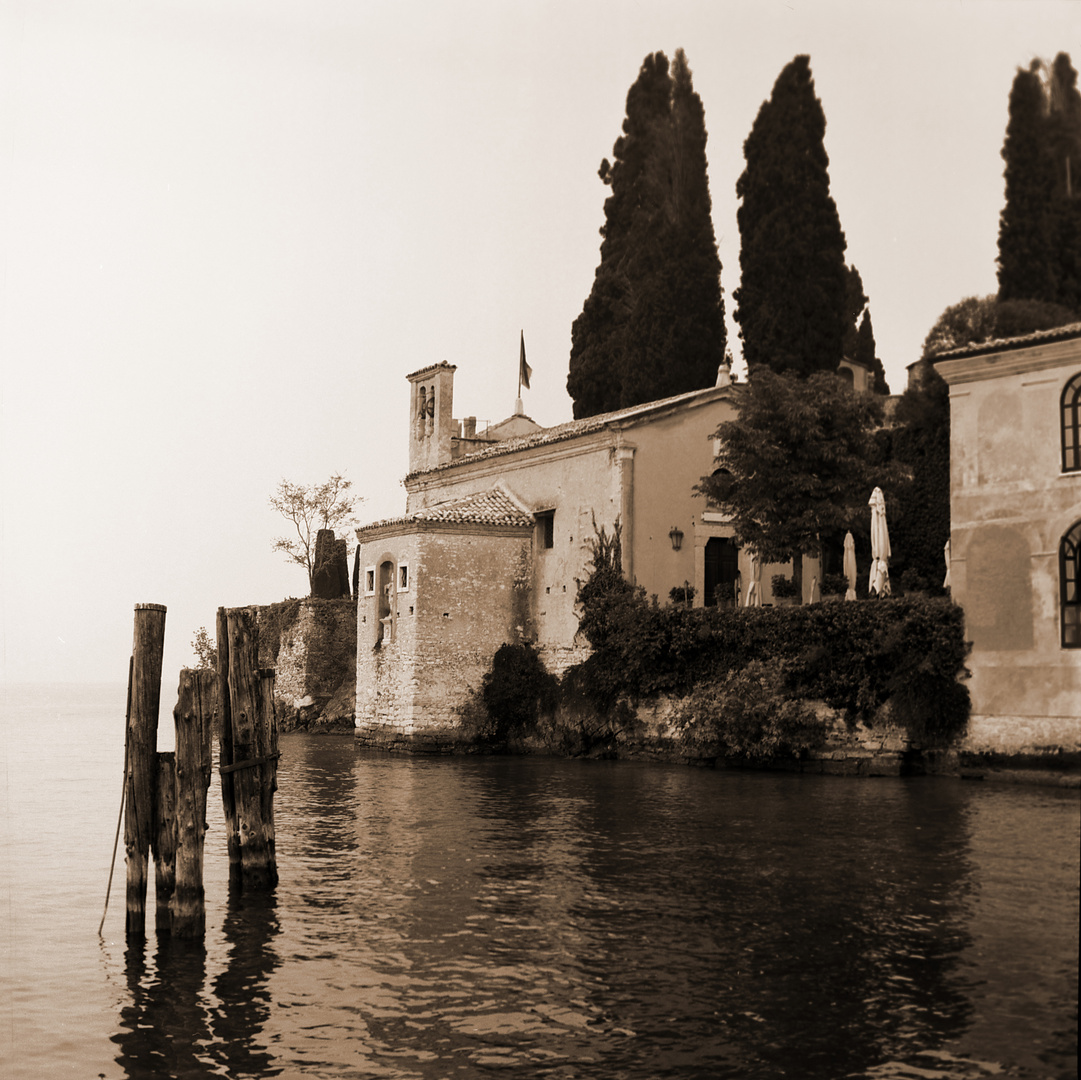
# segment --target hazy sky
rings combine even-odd
[[[627,92],[647,52],[685,49],[706,114],[711,191],[733,351],[740,356],[731,298],[739,277],[735,184],[743,166],[742,143],[783,65],[806,51],[825,112],[832,193],[870,301],[878,349],[895,392],[938,313],[966,295],[994,292],[997,222],[1003,199],[1001,152],[1011,80],[1018,65],[1065,50],[1081,62],[1081,4],[1074,0],[784,2],[524,0],[379,3],[348,0],[0,0],[0,475],[2,566],[0,680],[124,681],[136,602],[168,605],[163,698],[170,702],[195,629],[213,625],[216,608],[304,595],[306,576],[270,550],[283,525],[266,501],[281,477],[312,484],[342,470],[364,497],[362,519],[394,516],[405,507],[407,372],[443,360],[456,364],[455,415],[498,421],[513,411],[521,329],[535,376],[524,407],[542,425],[570,419],[566,383],[571,325],[589,291],[597,260],[605,192],[596,170],[618,136]]]

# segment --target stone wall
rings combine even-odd
[[[479,527],[467,531],[426,531],[387,536],[362,545],[362,564],[378,577],[386,565],[394,569],[387,579],[400,583],[406,566],[408,588],[393,587],[388,594],[392,616],[387,626],[379,613],[387,603],[380,588],[364,591],[357,608],[357,734],[362,744],[388,746],[412,740],[443,742],[454,733],[460,710],[480,683],[501,643],[520,639],[528,633],[531,539],[529,535]]]
[[[352,730],[355,706],[356,668],[356,605],[352,599],[324,600],[309,598],[256,607],[260,638],[260,663],[275,670],[275,699],[281,729]]]

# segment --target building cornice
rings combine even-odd
[[[1018,348],[1004,348],[999,351],[934,360],[934,368],[950,386],[1040,371],[1068,365],[1081,363],[1081,338],[1076,337]]]

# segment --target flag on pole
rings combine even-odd
[[[523,386],[528,389],[530,386],[530,377],[532,373],[531,367],[527,364],[523,330],[521,335],[520,356],[519,389]]]

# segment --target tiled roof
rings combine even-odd
[[[1012,338],[988,340],[963,346],[932,355],[928,358],[932,364],[942,360],[953,359],[984,354],[1010,351],[1081,336],[1081,321],[1046,330],[1038,331]]]
[[[532,528],[534,524],[533,515],[523,509],[499,487],[461,499],[432,506],[403,517],[375,522],[358,530],[358,534],[379,528],[425,522],[447,524],[473,524]]]
[[[610,424],[629,420],[716,392],[717,388],[711,387],[690,392],[572,421],[535,432],[498,441],[482,449],[444,463],[410,474],[412,476],[425,475],[453,468],[465,463],[500,456],[573,438],[599,430]]]

